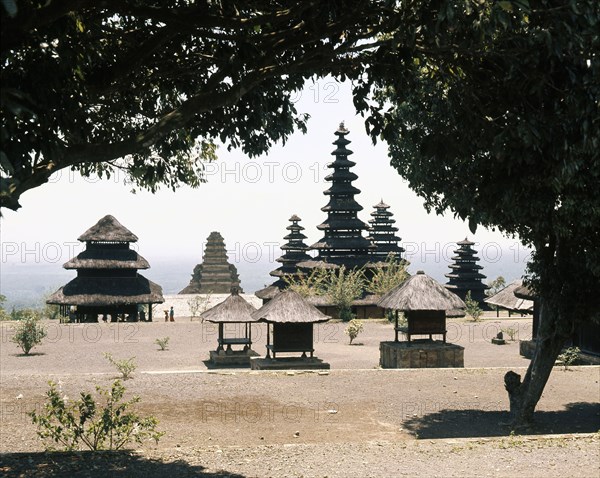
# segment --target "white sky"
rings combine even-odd
[[[362,191],[355,199],[365,208],[358,216],[366,222],[374,205],[382,199],[391,206],[404,246],[415,253],[414,262],[440,262],[439,253],[448,255],[454,247],[453,243],[467,236],[479,243],[478,248],[483,259],[497,255],[500,248],[515,251],[519,248],[517,240],[480,228],[474,237],[465,224],[449,215],[426,214],[423,203],[389,164],[385,144],[373,146],[365,132],[363,119],[355,114],[348,84],[341,84],[325,79],[309,85],[297,99],[297,110],[311,114],[307,135],[295,133],[284,146],[278,145],[263,158],[249,159],[238,151],[228,153],[224,147],[218,150],[219,160],[208,167],[208,182],[195,189],[184,187],[175,192],[164,189],[155,194],[145,192],[131,193],[129,187],[123,184],[123,176],[109,180],[85,179],[65,170],[50,183],[24,194],[21,201],[22,207],[18,212],[5,211],[1,222],[2,264],[39,262],[56,263],[57,269],[73,255],[73,244],[78,236],[107,214],[111,214],[139,237],[139,251],[152,265],[153,260],[193,258],[192,263],[200,262],[203,243],[211,231],[217,230],[224,236],[230,255],[237,253],[241,262],[267,261],[268,243],[282,244],[290,216],[297,213],[301,218],[309,246],[322,237],[316,228],[327,216],[320,210],[328,201],[322,193],[329,186],[323,179],[329,172],[325,165],[332,160],[334,133],[342,119],[350,131],[348,148],[355,152],[350,158],[357,163],[353,170],[359,177],[353,184]],[[258,257],[257,245],[263,248],[262,256]]]

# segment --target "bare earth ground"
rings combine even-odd
[[[382,321],[368,321],[356,345],[349,345],[340,322],[321,325],[316,332],[316,355],[331,364],[331,372],[253,372],[242,369],[209,370],[204,362],[216,344],[216,329],[211,325],[181,317],[175,323],[99,324],[48,324],[49,334],[45,343],[33,350],[34,355],[22,356],[10,339],[12,323],[1,323],[0,362],[0,476],[229,476],[238,477],[461,476],[566,476],[595,477],[600,475],[600,383],[600,367],[573,367],[569,372],[556,367],[538,405],[537,426],[525,435],[511,436],[501,423],[507,420],[507,397],[501,378],[509,368],[524,374],[528,361],[519,356],[517,341],[499,347],[489,342],[500,328],[514,327],[521,339],[531,338],[531,319],[499,320],[491,317],[478,324],[461,320],[448,322],[448,341],[465,346],[465,369],[378,370],[379,341],[393,339],[392,326]],[[49,379],[60,382],[66,396],[75,398],[81,390],[93,390],[96,385],[108,386],[117,374],[101,353],[110,352],[117,358],[137,357],[138,371],[125,383],[129,393],[142,396],[141,412],[156,415],[165,434],[158,445],[150,442],[137,451],[114,453],[46,454],[26,413],[42,404]],[[264,354],[264,325],[254,327],[255,350]],[[169,350],[160,352],[154,342],[156,338],[170,336]]]

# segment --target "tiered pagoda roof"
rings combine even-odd
[[[164,302],[161,287],[139,274],[137,269],[146,269],[150,267],[147,261],[135,251],[130,249],[130,243],[135,242],[139,239],[111,215],[107,215],[77,239],[86,243],[86,249],[63,265],[64,269],[77,269],[77,277],[50,296],[46,303],[68,306],[76,306],[79,314],[118,313],[137,313],[137,305]]]
[[[451,272],[445,275],[449,280],[445,286],[464,300],[468,291],[471,291],[471,295],[472,299],[476,300],[484,307],[488,308],[484,301],[485,297],[485,290],[490,287],[481,282],[486,276],[478,272],[483,268],[477,264],[480,258],[475,255],[476,251],[472,247],[475,243],[465,238],[463,241],[456,242],[460,248],[454,251],[455,255],[450,258],[455,262],[449,266]]]
[[[288,242],[281,247],[284,254],[275,260],[283,265],[279,268],[271,272],[270,275],[279,278],[277,282],[272,285],[279,285],[280,281],[284,287],[283,275],[292,275],[298,272],[297,263],[304,261],[311,260],[311,257],[306,253],[308,246],[303,242],[306,237],[302,232],[305,228],[299,224],[301,218],[294,214],[288,220],[292,223],[286,229],[291,232],[284,237]]]
[[[390,254],[394,254],[398,260],[404,251],[398,244],[401,238],[395,235],[399,228],[394,226],[395,220],[392,213],[387,210],[391,207],[381,200],[377,205],[373,206],[375,210],[370,215],[374,218],[368,221],[371,225],[368,239],[374,244],[376,248],[372,253],[374,261],[385,261]]]
[[[207,239],[202,264],[198,264],[194,269],[189,285],[179,292],[179,294],[188,294],[211,293],[218,294],[229,293],[233,285],[237,286],[240,293],[244,293],[239,286],[240,282],[238,273],[236,268],[233,264],[229,264],[224,240],[219,232],[212,231]]]
[[[327,212],[327,219],[317,227],[324,232],[324,237],[310,248],[318,251],[315,263],[324,262],[348,266],[346,267],[362,266],[370,260],[369,253],[375,248],[368,239],[362,236],[362,231],[368,230],[369,226],[357,217],[357,213],[363,209],[353,197],[361,191],[351,184],[358,176],[349,170],[355,163],[347,158],[354,153],[345,147],[351,142],[345,137],[349,132],[342,123],[336,133],[337,139],[332,143],[337,147],[331,154],[335,156],[335,160],[327,166],[334,171],[324,179],[332,183],[331,187],[323,193],[329,197],[329,203],[320,210]]]
[[[275,260],[283,265],[270,272],[270,276],[279,278],[274,283],[267,287],[256,292],[255,295],[262,299],[270,299],[282,289],[286,288],[287,284],[283,277],[286,275],[294,275],[298,273],[298,263],[308,261],[312,259],[306,252],[309,247],[303,242],[306,237],[302,232],[305,228],[299,224],[301,218],[294,214],[288,219],[291,223],[286,229],[290,232],[283,238],[289,242],[280,247],[285,254]]]

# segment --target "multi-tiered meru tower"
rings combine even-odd
[[[404,249],[398,245],[401,238],[395,235],[399,228],[394,226],[395,220],[392,213],[387,210],[391,207],[381,200],[377,205],[373,206],[375,210],[370,215],[374,218],[368,221],[371,225],[368,239],[375,245],[375,249],[372,254],[374,262],[386,260],[391,253],[396,260],[400,260]]]
[[[476,251],[472,247],[475,243],[465,238],[463,241],[456,242],[460,248],[454,251],[455,255],[451,259],[455,262],[448,267],[453,271],[445,275],[449,280],[445,287],[456,294],[464,301],[468,291],[471,291],[471,297],[479,302],[481,307],[487,309],[488,307],[484,301],[485,297],[485,292],[489,287],[481,282],[486,276],[478,272],[483,268],[477,264],[480,258],[475,255]]]
[[[283,278],[287,275],[294,276],[298,271],[297,264],[304,261],[311,260],[311,257],[306,253],[308,246],[303,242],[306,237],[302,232],[305,228],[299,224],[301,218],[294,214],[289,220],[291,224],[285,228],[291,232],[283,238],[289,242],[280,247],[284,254],[275,261],[283,264],[278,268],[270,273],[270,275],[279,279],[273,285],[280,288],[284,288],[288,285]]]
[[[238,291],[242,294],[238,273],[236,268],[233,264],[229,264],[224,240],[219,232],[212,231],[207,239],[202,264],[198,264],[194,269],[189,285],[182,290],[179,294],[197,294],[202,293],[227,294],[231,292],[232,287],[237,287]]]
[[[349,170],[355,163],[347,158],[353,152],[345,147],[351,142],[345,137],[349,132],[342,122],[335,133],[338,138],[333,143],[337,147],[331,154],[335,156],[335,160],[327,166],[334,171],[324,179],[332,183],[330,188],[323,192],[329,197],[329,203],[320,210],[327,212],[327,219],[317,227],[324,232],[324,237],[310,248],[318,252],[315,262],[323,262],[350,267],[362,267],[371,260],[370,253],[376,248],[368,239],[362,236],[362,231],[367,231],[370,227],[357,217],[357,213],[363,209],[353,197],[361,191],[351,184],[358,176]]]

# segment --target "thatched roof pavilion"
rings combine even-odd
[[[137,320],[140,305],[148,305],[149,313],[148,317],[151,321],[151,304],[164,302],[161,287],[139,274],[137,270],[150,268],[149,262],[129,247],[130,243],[138,240],[137,236],[130,231],[111,215],[106,215],[77,239],[86,243],[86,249],[63,265],[65,269],[77,269],[77,277],[61,288],[48,298],[47,303],[61,305],[64,316],[71,309],[76,309],[75,318],[81,321],[96,321],[98,315],[111,316],[111,320],[116,321],[117,316],[126,317]]]
[[[497,293],[492,296],[485,299],[486,303],[511,311],[520,312],[529,312],[533,311],[534,304],[532,300],[520,298],[515,295],[516,290],[522,288],[523,286],[522,280],[515,280]]]
[[[321,312],[298,293],[291,290],[285,290],[278,294],[269,302],[253,313],[252,316],[256,320],[269,323],[318,323],[327,321],[331,318]]]
[[[252,335],[251,324],[258,321],[252,317],[252,313],[256,312],[256,308],[239,295],[239,289],[234,286],[231,290],[231,294],[223,301],[201,314],[201,318],[206,321],[218,324],[218,346],[215,352],[210,354],[212,362],[226,364],[229,360],[219,357],[224,353],[227,355],[235,355],[231,345],[243,345],[242,357],[236,356],[233,361],[229,361],[233,363],[242,363],[249,364],[249,359],[250,355],[255,354],[251,349],[252,343]],[[236,337],[225,337],[224,324],[239,324],[244,324],[244,334],[238,333]],[[227,347],[226,352],[223,346]]]
[[[240,296],[237,289],[232,289],[231,294],[223,301],[200,315],[201,319],[214,323],[243,323],[256,322],[252,315],[257,309]]]
[[[428,335],[431,341],[433,334],[443,334],[443,341],[446,342],[446,311],[453,310],[466,307],[465,303],[458,297],[422,271],[418,271],[415,275],[383,296],[378,303],[379,306],[396,312],[395,325],[395,342],[398,342],[398,332],[406,333],[410,343],[411,335]],[[398,310],[406,313],[408,327],[402,328],[398,326]]]
[[[456,309],[463,309],[467,306],[457,295],[451,292],[422,271],[419,271],[402,284],[396,287],[383,296],[379,301],[378,305],[386,309],[402,311],[415,311],[419,310],[436,311],[444,311]]]
[[[327,321],[331,318],[321,312],[298,293],[290,290],[285,290],[276,295],[273,299],[252,314],[253,319],[267,323],[267,358],[271,358],[269,353],[273,352],[273,359],[277,359],[275,354],[283,352],[302,352],[302,358],[306,357],[307,351],[312,359],[314,351],[313,344],[313,324]],[[270,328],[273,324],[272,345],[270,341]]]

